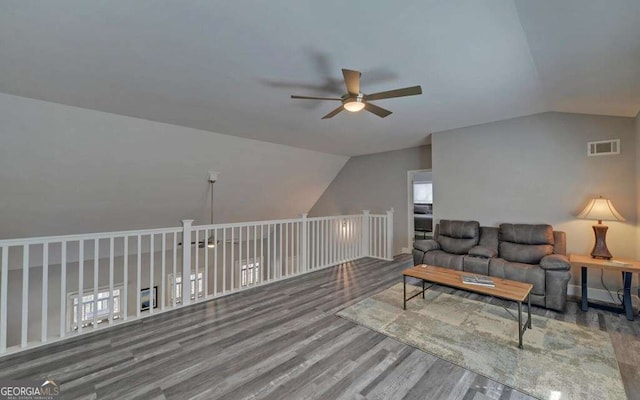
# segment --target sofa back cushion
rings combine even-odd
[[[531,264],[538,264],[541,258],[554,252],[554,239],[553,228],[549,225],[513,224],[500,224],[500,233],[499,256],[507,261]]]
[[[480,227],[478,221],[462,221],[440,220],[437,239],[440,244],[442,250],[448,253],[457,254],[467,254],[470,249],[478,244],[479,240],[479,233]]]

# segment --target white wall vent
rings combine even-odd
[[[609,139],[611,140],[593,141],[588,143],[587,148],[587,152],[588,156],[594,156],[609,155],[620,154],[620,139]]]

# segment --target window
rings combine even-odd
[[[433,187],[432,183],[413,183],[413,189],[414,203],[419,204],[433,204]]]
[[[260,262],[259,258],[254,258],[252,263],[247,260],[242,260],[240,267],[241,286],[245,286],[255,284],[259,282]]]
[[[97,299],[94,298],[94,293],[86,294],[82,296],[82,303],[80,307],[81,316],[80,320],[83,328],[94,325],[93,324],[95,314],[97,324],[108,321],[109,313],[109,307],[111,300],[113,303],[113,319],[119,319],[121,310],[121,286],[113,290],[112,297],[108,288],[100,288],[97,294]],[[69,293],[69,303],[68,312],[69,330],[78,330],[78,293]]]
[[[203,270],[199,270],[197,274],[197,280],[196,278],[196,274],[192,273],[190,276],[190,287],[191,299],[195,299],[196,287],[197,284],[197,297],[199,298],[204,296],[204,278]],[[182,299],[182,275],[177,273],[175,283],[176,299],[176,303],[181,303]],[[168,288],[169,292],[169,300],[173,303],[173,291],[170,289],[174,286],[173,279],[173,274],[169,274],[169,284]]]

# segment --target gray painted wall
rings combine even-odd
[[[637,232],[636,257],[640,257],[640,110],[635,119],[635,128],[636,150],[636,193],[637,215],[639,218]]]
[[[383,213],[390,208],[394,208],[394,254],[398,254],[408,244],[407,229],[408,220],[407,213],[407,170],[431,169],[431,145],[423,146],[394,151],[361,156],[351,158],[311,209],[310,216],[333,215],[348,213],[359,213],[366,209],[374,213]]]
[[[195,219],[197,224],[209,223],[209,195],[208,170],[221,172],[214,193],[215,222],[236,222],[295,217],[309,211],[318,198],[347,161],[348,157],[334,155],[117,115],[13,96],[0,93],[0,239],[8,238],[178,226],[181,219]]]
[[[592,196],[602,195],[610,198],[620,213],[626,218],[627,222],[606,222],[609,227],[607,243],[614,257],[636,257],[637,208],[636,185],[636,135],[633,118],[628,118],[559,113],[544,113],[433,134],[434,211],[440,219],[474,219],[485,225],[496,225],[502,222],[549,223],[559,230],[566,231],[568,252],[589,253],[593,244],[592,221],[579,220],[575,217]],[[587,141],[620,138],[622,154],[613,156],[586,157]],[[607,277],[612,285],[621,285],[619,274]],[[589,284],[599,286],[599,276],[592,275]],[[573,271],[574,284],[579,277],[578,271]]]

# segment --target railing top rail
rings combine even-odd
[[[364,215],[362,214],[352,214],[350,215],[340,215],[330,216],[316,217],[312,217],[306,218],[309,220],[322,220],[339,219],[352,218],[361,217]]]
[[[64,242],[84,240],[106,239],[118,237],[127,237],[140,235],[144,235],[168,233],[179,233],[183,231],[183,227],[172,227],[168,228],[161,228],[91,233],[53,236],[18,238],[0,240],[0,247]],[[287,219],[257,221],[253,221],[234,223],[199,225],[192,226],[192,230],[215,229],[232,228],[248,226],[255,226],[301,222],[304,218],[291,218]],[[364,214],[352,214],[348,215],[342,215],[315,217],[307,217],[308,221],[330,220],[362,217]],[[385,217],[385,214],[368,214],[372,217]]]
[[[0,247],[30,244],[37,244],[50,243],[65,242],[83,240],[106,239],[114,237],[126,237],[142,235],[169,233],[179,233],[183,231],[182,227],[174,227],[170,228],[163,228],[136,230],[93,233],[51,236],[24,238],[6,239],[0,241]]]
[[[219,229],[226,228],[231,228],[249,226],[255,226],[275,224],[286,223],[301,222],[303,218],[293,218],[291,219],[270,220],[262,221],[253,221],[234,223],[214,224],[200,225],[196,225],[192,226],[193,230],[213,229],[215,228]]]

